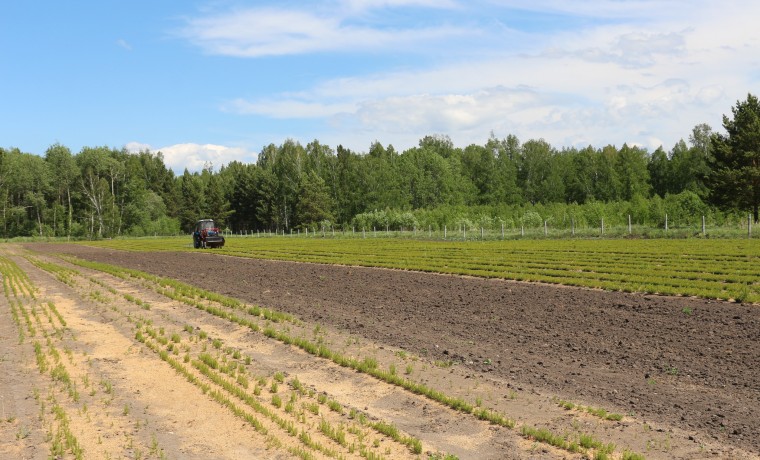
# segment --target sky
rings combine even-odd
[[[166,164],[178,174],[210,166],[216,170],[231,161],[254,162],[263,147],[290,139],[306,144],[315,139],[334,148],[340,145],[362,154],[376,141],[400,151],[416,146],[427,135],[447,135],[458,148],[515,135],[522,141],[543,138],[556,148],[629,144],[668,151],[702,122],[721,133],[723,115],[760,89],[760,1],[704,0],[316,0],[312,1],[176,0],[31,0],[0,3],[0,146],[41,155],[56,142],[77,153],[84,147],[102,146],[162,152]]]

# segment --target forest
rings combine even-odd
[[[498,228],[539,227],[546,223],[558,228],[596,226],[601,219],[618,226],[630,217],[636,225],[662,226],[665,213],[674,225],[692,225],[705,215],[713,226],[745,221],[749,212],[757,223],[760,194],[760,109],[757,98],[749,93],[746,101],[737,101],[730,116],[723,116],[724,133],[716,133],[706,124],[697,125],[688,136],[666,151],[661,147],[653,152],[632,145],[560,149],[539,138],[522,142],[513,134],[499,140],[493,135],[483,144],[457,148],[446,135],[425,136],[416,146],[401,152],[375,141],[366,152],[354,152],[339,145],[334,149],[315,140],[304,146],[292,140],[263,147],[255,163],[232,162],[216,170],[209,164],[201,171],[177,175],[165,165],[161,152],[134,152],[108,147],[84,147],[77,154],[61,144],[51,145],[42,156],[23,152],[16,148],[0,148],[0,188],[2,237],[31,237],[108,238],[120,236],[170,235],[189,231],[198,218],[214,218],[223,229],[233,232],[272,231],[285,232],[324,228],[355,229],[385,229]]]

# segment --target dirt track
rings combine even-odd
[[[626,294],[533,284],[387,270],[231,258],[205,253],[135,253],[96,249],[72,245],[26,245],[34,251],[66,252],[78,257],[129,267],[176,279],[253,303],[296,314],[304,320],[329,326],[436,360],[453,360],[474,377],[483,375],[507,381],[515,388],[551,394],[635,416],[662,426],[680,428],[687,437],[672,442],[700,444],[714,442],[760,452],[760,307],[704,300]]]

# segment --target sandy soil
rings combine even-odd
[[[454,396],[466,398],[503,413],[523,424],[548,428],[560,434],[589,433],[617,446],[617,454],[628,448],[652,458],[756,458],[760,452],[760,352],[760,311],[757,307],[715,301],[650,296],[389,270],[239,259],[204,253],[131,253],[75,245],[24,245],[36,254],[65,253],[170,277],[236,298],[296,315],[303,323],[287,326],[313,336],[346,353],[375,357],[382,366],[408,370],[410,377]],[[125,382],[117,410],[127,405],[141,406],[146,422],[140,435],[147,446],[156,439],[170,458],[185,458],[211,451],[216,458],[231,458],[287,455],[287,450],[271,448],[264,437],[237,445],[249,430],[212,400],[197,397],[198,391],[134,340],[134,328],[123,313],[131,308],[169,329],[192,323],[252,357],[261,376],[280,371],[311,383],[312,387],[374,417],[391,422],[422,441],[427,452],[450,452],[462,458],[570,458],[571,454],[531,442],[519,436],[519,429],[497,428],[361,374],[357,374],[198,311],[177,305],[142,287],[96,272],[90,274],[120,292],[134,292],[153,306],[148,312],[126,302],[118,308],[122,315],[101,306],[101,319],[94,317],[85,282],[72,289],[19,258],[35,283],[64,292],[51,294],[71,318],[80,318],[78,347],[88,337],[87,362],[116,382]],[[557,405],[557,398],[626,415],[621,422],[604,421],[580,411],[566,411]],[[221,412],[215,427],[236,427],[243,432],[228,434],[234,448],[210,426],[202,426],[203,437],[188,428]],[[0,364],[17,372],[27,372],[19,360],[1,360]],[[17,341],[14,331],[1,330],[0,340]],[[150,383],[157,374],[168,387],[161,389]],[[119,337],[122,342],[109,345],[97,337]],[[34,354],[26,343],[19,346],[33,363]],[[3,388],[14,387],[12,377],[0,380]],[[183,397],[166,397],[173,390]]]

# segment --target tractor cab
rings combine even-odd
[[[202,219],[198,221],[197,220],[193,234],[193,240],[194,248],[219,248],[224,246],[225,240],[221,233],[220,229],[216,225],[212,219]]]

